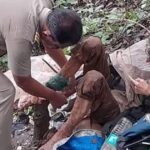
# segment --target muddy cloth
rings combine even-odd
[[[100,125],[104,125],[105,123],[114,119],[120,112],[119,107],[111,92],[107,83],[104,77],[101,73],[98,72],[93,70],[94,71],[89,71],[84,77],[80,78],[80,79],[77,86],[77,95],[82,98],[89,101],[92,101],[93,104],[92,105],[90,117],[92,120],[96,120]]]
[[[77,63],[78,61],[81,62],[83,65],[84,63],[83,74],[84,76],[88,71],[93,70],[95,70],[102,73],[106,79],[109,77],[109,73],[110,73],[106,57],[105,51],[101,42],[99,38],[97,37],[92,37],[92,36],[85,39],[74,48],[71,52],[72,52],[71,59],[76,59]],[[73,64],[69,64],[73,67],[75,64],[75,63]]]

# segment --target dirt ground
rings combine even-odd
[[[12,139],[14,150],[27,150],[31,143],[33,135],[33,126],[30,122],[29,120],[32,120],[28,118],[30,117],[24,113],[23,113],[19,116],[14,116],[13,120],[12,131]]]

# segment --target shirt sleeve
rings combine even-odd
[[[98,96],[99,98],[99,96],[101,92],[100,90],[102,89],[102,86],[106,86],[104,83],[103,85],[101,80],[104,78],[99,78],[99,74],[90,74],[90,77],[87,73],[84,77],[81,77],[78,81],[76,88],[77,95],[82,98],[90,101],[95,101]]]
[[[8,55],[8,65],[14,75],[23,76],[29,76],[31,73],[31,62],[30,58],[32,49],[32,45],[31,45],[30,41],[24,40],[25,39],[19,40],[21,39],[13,40],[7,40],[6,38],[6,44]]]

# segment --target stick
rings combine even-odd
[[[52,70],[56,73],[58,73],[58,71],[51,66],[43,57],[42,59]]]

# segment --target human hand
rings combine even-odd
[[[130,80],[134,86],[135,93],[143,95],[150,95],[150,86],[144,79],[138,78],[134,80],[131,76],[130,78],[129,76]]]
[[[36,97],[28,94],[28,95],[21,96],[18,103],[18,109],[20,110],[28,107],[34,104],[41,104],[43,100],[46,100],[44,98]]]
[[[67,103],[67,100],[63,93],[59,91],[56,91],[53,96],[53,100],[51,100],[51,103],[54,108],[55,109],[60,107]]]

